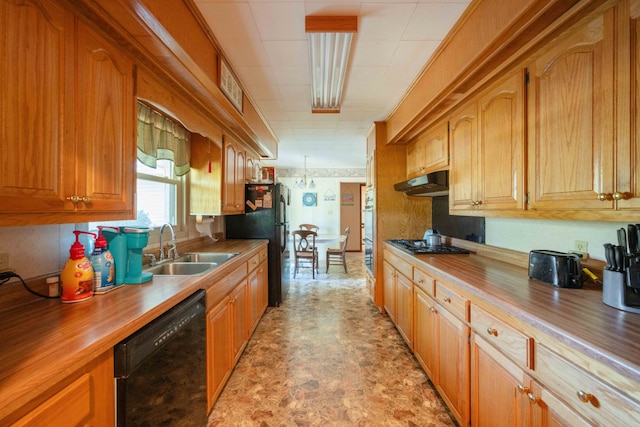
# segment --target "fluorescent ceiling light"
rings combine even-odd
[[[357,32],[357,16],[306,16],[305,29],[308,37],[311,74],[312,104],[312,113],[339,113],[353,33]]]

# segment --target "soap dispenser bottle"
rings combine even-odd
[[[96,294],[105,293],[115,288],[115,264],[114,259],[111,253],[108,249],[107,241],[102,233],[103,226],[98,226],[98,235],[95,241],[94,249],[90,256],[90,260],[94,271],[94,283],[93,287]]]
[[[82,301],[91,298],[94,294],[93,284],[94,273],[92,265],[90,261],[85,255],[85,247],[80,243],[78,238],[80,234],[88,234],[97,237],[94,233],[75,230],[74,232],[76,239],[70,249],[70,257],[65,264],[60,275],[61,283],[61,302],[68,303]]]

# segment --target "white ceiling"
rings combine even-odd
[[[365,168],[366,135],[373,122],[386,120],[449,30],[472,0],[194,0],[215,36],[244,89],[265,118],[279,141],[278,160],[264,162],[279,167],[301,168],[306,154],[308,168]],[[311,114],[311,90],[305,20],[306,15],[358,15],[358,31],[353,40],[340,114]]]

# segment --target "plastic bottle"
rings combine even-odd
[[[94,283],[93,288],[95,293],[104,293],[112,290],[115,286],[115,264],[114,259],[111,253],[108,249],[107,242],[102,233],[102,228],[104,227],[98,226],[99,231],[98,236],[95,241],[94,249],[90,256],[90,260],[94,271]]]
[[[76,230],[72,232],[75,234],[76,240],[70,248],[70,257],[65,264],[60,275],[61,281],[61,301],[66,303],[82,301],[90,298],[94,295],[93,284],[94,272],[90,261],[84,254],[84,246],[79,242],[78,238],[80,234],[90,234],[95,238],[96,234],[87,232]]]

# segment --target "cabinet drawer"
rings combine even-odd
[[[413,278],[413,266],[408,262],[404,260],[400,257],[389,251],[385,251],[385,259],[398,271],[408,278]]]
[[[475,305],[471,305],[470,310],[470,319],[472,328],[487,341],[493,345],[515,362],[526,367],[533,369],[533,360],[532,356],[533,346],[533,339],[523,334],[502,321],[496,318],[484,310]]]
[[[86,373],[66,387],[29,414],[17,422],[14,426],[41,426],[46,425],[51,427],[80,425],[88,422],[91,418],[93,404],[100,404],[94,401],[95,398],[91,375]]]
[[[545,387],[552,391],[591,422],[598,425],[640,425],[640,405],[624,396],[612,388],[606,385],[568,360],[542,345],[538,343],[536,347],[536,370]]]
[[[423,290],[427,294],[432,297],[435,295],[434,288],[435,284],[435,280],[431,277],[417,268],[414,267],[413,274],[413,282]]]
[[[258,253],[249,259],[248,264],[248,270],[251,271],[252,271],[260,264],[261,260],[261,253]]]
[[[469,300],[460,295],[444,284],[442,282],[436,281],[435,286],[435,298],[438,303],[460,319],[469,322]]]

